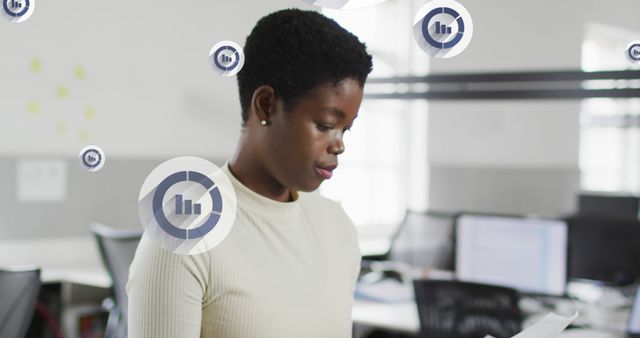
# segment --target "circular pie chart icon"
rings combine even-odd
[[[235,221],[237,203],[234,189],[231,182],[223,170],[206,160],[195,157],[178,157],[162,163],[149,174],[142,185],[139,196],[139,218],[145,229],[145,234],[166,250],[180,254],[192,255],[202,253],[214,248],[224,240],[230,231]]]
[[[470,42],[473,34],[473,23],[470,14],[462,4],[452,0],[436,0],[429,2],[420,9],[414,20],[413,29],[414,37],[421,49],[431,56],[439,58],[450,58],[456,56],[466,49]]]

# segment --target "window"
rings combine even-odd
[[[582,180],[581,185],[584,190],[640,193],[640,99],[594,98],[583,100],[581,112],[580,163]],[[587,25],[582,50],[582,67],[583,71],[618,70],[637,68],[626,60],[624,51],[629,42],[637,38],[640,34],[612,26],[593,23]],[[608,84],[621,88],[635,84],[628,81],[620,81]],[[598,86],[597,82],[584,85],[586,86]]]
[[[340,156],[339,168],[332,179],[322,185],[320,193],[341,203],[358,228],[361,238],[372,234],[389,235],[402,220],[406,209],[425,210],[427,203],[427,146],[426,142],[427,120],[427,105],[425,101],[369,100],[365,99],[353,128],[345,134],[345,153]],[[333,18],[367,44],[369,52],[374,56],[374,70],[370,77],[405,75],[409,72],[424,74],[427,70],[427,60],[414,42],[410,23],[415,13],[417,3],[410,1],[389,1],[378,5],[356,10],[323,10],[324,14]],[[396,20],[401,16],[408,20]]]

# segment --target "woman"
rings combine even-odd
[[[323,181],[330,178],[338,163],[338,155],[344,152],[343,136],[354,122],[362,100],[364,83],[372,67],[371,58],[360,41],[333,21],[315,12],[291,9],[269,14],[257,23],[245,43],[245,65],[237,76],[242,112],[242,132],[235,155],[223,168],[236,190],[238,209],[234,226],[224,241],[212,250],[198,255],[179,255],[166,251],[144,236],[132,264],[127,289],[129,300],[129,337],[286,338],[315,337],[322,338],[351,336],[351,305],[360,262],[360,255],[354,225],[338,204],[313,193]]]

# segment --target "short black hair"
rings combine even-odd
[[[264,84],[272,87],[276,95],[283,100],[286,110],[290,110],[298,99],[317,86],[326,83],[336,84],[341,81],[348,78],[354,79],[363,87],[367,77],[372,69],[372,57],[367,53],[365,44],[359,41],[357,37],[342,27],[335,21],[317,12],[294,9],[287,9],[272,13],[260,19],[247,38],[244,46],[245,64],[237,76],[242,114],[243,126],[247,120],[254,91]]]

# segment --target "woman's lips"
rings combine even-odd
[[[330,169],[324,169],[319,167],[315,167],[316,171],[319,175],[325,179],[329,179],[332,177],[332,173],[333,169],[329,170]]]

